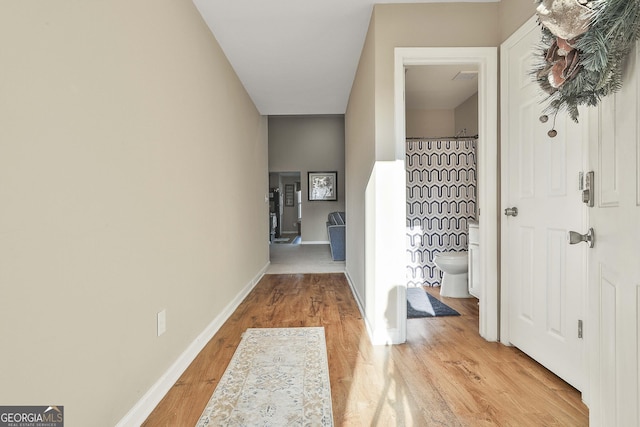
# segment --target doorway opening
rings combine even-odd
[[[302,213],[301,178],[301,174],[298,170],[297,172],[269,172],[269,242],[272,244],[298,244],[302,237],[301,231]]]
[[[438,316],[439,311],[434,309],[441,304],[432,298],[448,297],[463,298],[479,297],[479,289],[470,285],[478,282],[477,267],[479,252],[476,240],[471,245],[470,236],[477,234],[477,153],[478,131],[478,65],[472,63],[410,66],[405,67],[405,106],[407,213],[406,245],[407,301],[407,318]],[[449,300],[444,303],[457,303],[461,301]],[[477,306],[476,299],[470,306]],[[423,312],[415,307],[424,307]]]
[[[479,239],[482,243],[482,250],[478,261],[480,286],[479,319],[479,334],[488,341],[497,341],[499,337],[498,245],[497,178],[498,172],[497,151],[497,48],[396,48],[394,76],[396,148],[396,160],[404,161],[406,155],[407,123],[405,76],[405,69],[418,66],[465,65],[473,65],[477,67],[478,104],[478,131],[479,137],[477,145],[477,189],[478,199],[477,208],[479,228]],[[398,300],[398,313],[406,314],[406,298]],[[401,341],[406,340],[406,319],[404,320],[404,330],[400,330]]]

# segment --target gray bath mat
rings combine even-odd
[[[458,316],[461,314],[429,294],[422,287],[408,287],[406,292],[407,300],[407,318],[437,317],[444,316]]]

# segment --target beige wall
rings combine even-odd
[[[478,95],[477,92],[454,109],[455,123],[455,135],[463,135],[470,136],[478,134]]]
[[[117,423],[223,309],[260,273],[268,261],[267,228],[267,127],[191,2],[162,0],[83,2],[64,1],[48,2],[13,1],[0,3],[0,183],[0,282],[3,305],[0,314],[0,400],[1,404],[64,405],[68,426],[110,426]],[[167,333],[156,337],[156,314],[164,308],[167,314]]]
[[[268,121],[269,149],[269,172],[284,172],[297,171],[301,172],[302,196],[302,242],[328,242],[326,227],[327,216],[331,211],[345,211],[345,138],[344,116],[270,116]],[[338,201],[308,201],[308,172],[314,171],[338,171]],[[285,226],[283,230],[288,230],[291,226]]]
[[[534,15],[537,4],[535,1],[529,0],[504,0],[499,3],[500,33],[500,42],[503,42],[529,19]]]
[[[455,133],[455,110],[431,109],[429,110],[406,110],[406,128],[405,130],[407,138],[453,136]]]
[[[346,271],[353,286],[359,303],[364,306],[365,290],[365,254],[372,246],[365,247],[365,190],[375,163],[375,63],[375,21],[372,17],[365,41],[352,87],[345,117],[345,167],[347,175],[346,180],[346,208],[348,225],[346,229]]]

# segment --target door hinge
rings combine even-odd
[[[582,320],[578,320],[578,338],[582,339],[583,337],[583,322]]]

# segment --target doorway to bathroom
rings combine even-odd
[[[469,254],[478,255],[478,251],[469,252],[469,238],[470,224],[477,224],[477,163],[478,115],[477,64],[409,66],[405,70],[406,151],[405,158],[407,197],[406,251],[407,255],[407,318],[421,317],[429,314],[438,315],[441,297],[472,298],[470,291],[468,269],[473,263]]]
[[[434,251],[455,251],[468,250],[468,225],[471,220],[477,220],[479,225],[479,237],[484,247],[477,262],[477,276],[479,280],[479,334],[490,342],[498,339],[497,229],[497,53],[495,48],[395,48],[395,88],[396,158],[405,160],[407,165],[411,162],[424,162],[427,167],[407,172],[407,242],[421,243],[422,249],[411,250],[407,245],[407,285],[412,277],[423,285],[435,285],[439,279],[439,272],[433,264]],[[465,86],[466,93],[456,94],[441,89],[450,84]],[[430,103],[442,98],[441,104],[420,104],[420,94]],[[444,184],[445,178],[463,178],[463,182]],[[422,230],[411,229],[412,214],[423,215],[412,223]],[[425,234],[424,223],[432,230]],[[410,199],[414,196],[422,197],[418,202]],[[429,169],[440,162],[440,169]],[[429,212],[437,214],[425,219]],[[421,153],[412,153],[416,147]],[[423,264],[416,268],[417,261]]]
[[[476,64],[410,66],[405,69],[406,148],[405,160],[407,192],[407,286],[439,286],[443,285],[442,273],[435,260],[436,256],[454,253],[467,253],[469,244],[469,224],[477,222],[477,153],[478,131],[478,89],[477,80],[478,68]],[[468,295],[466,287],[455,294]],[[451,294],[443,286],[442,295]],[[460,258],[460,263],[468,264],[466,258]],[[466,276],[466,271],[461,276]]]

